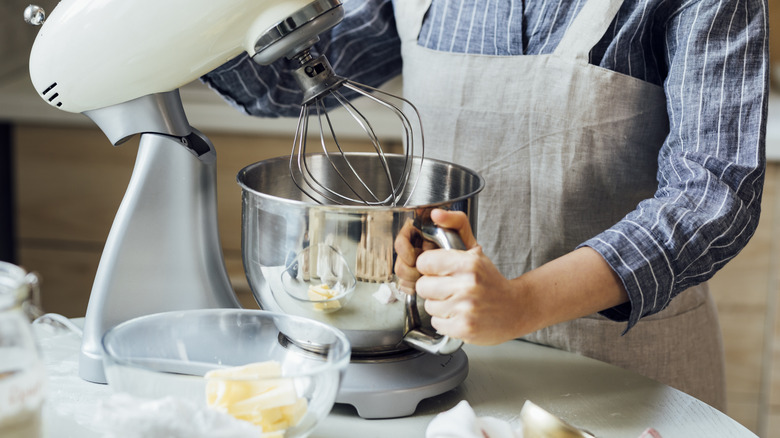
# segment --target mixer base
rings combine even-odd
[[[451,355],[442,355],[424,354],[392,361],[368,362],[352,362],[348,367],[335,403],[349,404],[356,408],[359,416],[366,419],[395,418],[409,416],[414,413],[420,401],[446,392],[454,388],[464,381],[468,373],[468,357],[461,349]]]

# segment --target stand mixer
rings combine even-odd
[[[61,110],[86,114],[116,146],[138,133],[141,137],[135,168],[108,237],[91,292],[85,321],[79,373],[83,379],[104,384],[101,337],[110,327],[134,317],[171,310],[240,307],[228,279],[217,230],[215,149],[206,136],[188,124],[178,89],[245,51],[256,62],[265,66],[284,56],[302,63],[298,81],[306,95],[288,167],[293,181],[309,198],[330,200],[333,193],[310,175],[306,145],[309,105],[319,108],[319,99],[343,85],[365,95],[378,90],[359,91],[357,85],[335,75],[324,58],[312,58],[308,51],[322,33],[339,23],[344,15],[340,0],[171,0],[160,2],[149,0],[62,0],[47,19],[41,9],[30,5],[24,15],[31,24],[43,23],[29,57],[32,83],[45,102]],[[362,417],[394,417],[412,414],[417,401],[452,389],[466,378],[467,360],[458,343],[443,356],[424,359],[430,369],[443,370],[429,381],[404,384],[415,371],[404,365],[393,365],[389,376],[381,376],[368,365],[347,372],[347,385],[355,390],[340,402],[356,405]],[[335,197],[348,203],[396,206],[406,201],[400,194],[411,181],[415,137],[408,129],[415,122],[392,104],[387,104],[399,118],[405,130],[406,159],[398,172],[383,167],[390,191],[371,194],[337,143],[338,157],[332,160],[326,151],[331,168],[344,181],[359,181]],[[360,113],[356,117],[380,155],[385,157],[368,122]],[[390,379],[386,390],[376,388],[377,379]],[[359,405],[371,405],[364,416]],[[319,139],[326,149],[325,133]],[[382,413],[376,404],[388,407]],[[338,143],[331,125],[332,140]],[[412,105],[402,99],[400,105]]]

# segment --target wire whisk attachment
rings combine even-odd
[[[419,113],[412,103],[405,99],[375,88],[354,82],[335,74],[327,59],[323,55],[314,59],[306,49],[295,57],[301,66],[293,73],[304,94],[289,164],[290,174],[297,187],[311,199],[321,204],[377,206],[404,206],[411,197],[420,174],[424,152],[424,140]],[[399,154],[391,154],[376,133],[364,109],[357,106],[356,102],[371,104],[371,115],[379,110],[388,112],[398,124],[401,135],[403,151]],[[365,137],[368,154],[358,154],[345,150],[345,142],[340,141],[336,126],[337,122],[327,108],[341,107]],[[415,153],[419,153],[420,159],[414,161]]]

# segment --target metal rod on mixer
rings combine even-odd
[[[386,200],[392,198],[392,206],[397,206],[397,198],[405,186],[405,182],[397,188],[395,187],[387,161],[378,139],[366,118],[348,101],[339,93],[342,99],[337,99],[364,130],[372,140],[375,150],[379,156],[391,189],[391,194]],[[382,103],[385,107],[393,108],[393,106],[380,101],[361,90],[345,82],[344,86],[372,99],[372,100]],[[405,161],[401,179],[404,180],[408,177],[408,155]],[[402,124],[407,128],[410,126],[404,121],[402,116]],[[406,140],[409,141],[408,129],[405,129],[407,133]],[[360,121],[365,121],[365,124]]]
[[[336,75],[325,56],[312,57],[306,49],[294,57],[303,65],[292,72],[304,93],[303,102],[292,153],[298,157],[290,159],[290,172],[297,187],[317,203],[353,204],[371,206],[390,206],[407,205],[419,180],[422,167],[422,153],[420,157],[415,181],[411,183],[415,158],[414,142],[418,139],[424,142],[419,112],[409,101],[377,89],[350,81]],[[404,160],[395,169],[391,168],[382,144],[372,125],[363,112],[342,93],[341,86],[360,96],[364,96],[370,104],[378,103],[385,109],[390,109],[398,119],[403,129]],[[360,161],[350,162],[357,159],[346,152],[336,133],[333,121],[326,108],[328,98],[338,103],[367,136],[378,158],[376,171],[364,171]],[[319,128],[319,140],[324,154],[307,154],[309,118],[314,116],[312,108],[317,112]],[[394,99],[389,102],[378,97],[376,92]],[[403,112],[409,108],[413,109],[415,114]],[[385,173],[383,177],[375,172]],[[319,160],[327,160],[329,165]],[[412,191],[406,191],[411,186]]]
[[[317,184],[330,191],[327,187],[322,186],[317,180],[312,177],[305,158],[306,144],[306,134],[308,131],[308,122],[309,110],[308,105],[302,105],[295,136],[293,143],[293,150],[290,159],[290,174],[295,185],[306,195],[316,202],[321,203],[319,199],[312,195],[306,188],[307,186],[316,193],[331,202],[337,203],[338,201],[330,197],[318,189],[306,179],[307,175]],[[298,172],[303,180],[299,181],[292,170],[294,157],[297,157],[297,166]]]
[[[347,185],[354,194],[363,202],[368,205],[372,204],[359,195],[349,183],[330,158],[329,154],[323,133],[322,116],[324,114],[332,137],[336,146],[340,153],[342,158],[360,183],[364,188],[373,198],[376,202],[381,203],[379,199],[368,186],[358,172],[354,168],[342,149],[339,143],[334,129],[329,116],[327,112],[322,105],[321,101],[317,100],[316,105],[320,127],[320,139],[323,150],[331,165],[339,176]],[[344,98],[337,92],[331,91],[331,94],[341,103]],[[376,140],[372,139],[376,150],[378,143]],[[355,201],[346,197],[336,194],[350,201]],[[392,185],[392,180],[388,178],[389,181]],[[369,135],[373,134],[372,130]],[[378,149],[381,153],[381,148]]]
[[[339,92],[331,90],[330,94],[338,101],[366,133],[379,157],[391,191],[383,200],[373,191],[352,164],[349,158],[342,148],[330,117],[321,100],[317,99],[313,102],[302,106],[295,137],[291,157],[291,168],[297,168],[299,176],[291,172],[292,179],[298,188],[315,201],[320,202],[316,197],[306,191],[311,190],[321,197],[331,202],[337,203],[344,201],[372,206],[377,205],[397,205],[406,182],[397,186],[391,177],[391,171],[379,139],[367,118]],[[335,173],[353,194],[355,198],[343,194],[333,190],[319,180],[305,158],[307,154],[308,142],[307,136],[311,105],[316,109],[319,126],[320,141],[324,155]],[[373,200],[365,199],[352,185],[336,164],[328,148],[328,142],[325,135],[328,131],[343,162],[349,169],[351,173]],[[402,174],[405,180],[410,172],[409,157],[406,158]],[[412,125],[400,114],[403,123],[407,128]],[[406,142],[410,141],[407,134]],[[394,108],[391,104],[386,106]]]
[[[382,94],[391,98],[397,99],[408,105],[415,113],[420,121],[419,111],[409,100],[385,92],[379,89],[362,84],[358,84],[348,80],[342,85],[348,88],[395,112],[404,126],[406,135],[405,137],[404,146],[407,150],[405,154],[406,159],[404,165],[401,181],[403,182],[399,189],[400,194],[404,191],[408,182],[408,178],[411,172],[411,164],[414,154],[414,141],[411,135],[413,131],[411,122],[405,113],[396,106],[376,97],[363,89]],[[421,156],[424,156],[424,137],[422,125],[420,124],[419,128],[421,143]],[[421,172],[419,170],[411,189],[409,193],[413,193],[419,180]],[[409,198],[404,201],[404,205],[408,204]],[[422,169],[422,159],[418,168]]]
[[[304,188],[303,185],[304,181],[299,182],[293,171],[294,167],[294,160],[297,164],[298,172],[303,176],[302,167],[302,163],[303,159],[301,153],[296,154],[296,148],[300,153],[299,143],[301,137],[307,132],[306,127],[308,116],[307,117],[308,110],[306,106],[302,106],[301,109],[296,128],[295,135],[293,142],[293,149],[291,154],[289,167],[290,171],[290,175],[294,183],[299,189],[300,191],[316,201]]]
[[[293,150],[290,159],[291,176],[295,184],[303,193],[316,202],[321,203],[319,199],[308,192],[307,188],[328,201],[339,204],[340,199],[355,203],[362,203],[368,205],[381,205],[381,201],[366,187],[376,201],[372,203],[362,198],[347,181],[329,157],[322,132],[322,123],[320,119],[320,135],[326,157],[335,171],[359,200],[353,199],[336,192],[318,180],[309,167],[308,162],[305,158],[307,147],[307,137],[309,118],[309,104],[302,106],[293,143]],[[291,170],[296,166],[301,178],[301,182]],[[348,161],[341,148],[337,145],[343,158]],[[328,117],[328,123],[331,127],[331,131],[336,141],[332,126]],[[294,157],[297,157],[297,166],[293,165]],[[318,115],[321,119],[320,109],[318,106]],[[350,169],[357,175],[354,169],[350,164]],[[315,103],[319,106],[319,100]]]
[[[377,152],[380,158],[389,184],[391,189],[391,193],[384,201],[380,201],[367,186],[360,176],[355,172],[360,182],[372,195],[377,202],[386,202],[392,198],[392,206],[397,205],[397,198],[398,194],[395,187],[387,160],[378,138],[370,124],[363,114],[354,107],[341,93],[332,90],[331,93],[358,123],[361,127],[368,135],[376,152]],[[347,160],[349,167],[354,170]],[[335,133],[333,133],[334,138],[335,140]]]

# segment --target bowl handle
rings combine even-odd
[[[404,342],[413,347],[424,352],[441,355],[446,355],[454,353],[461,348],[463,341],[446,335],[440,335],[433,330],[422,327],[416,300],[416,294],[408,294],[406,298],[406,333],[404,337]],[[467,249],[459,235],[453,230],[439,227],[432,223],[421,223],[416,220],[415,225],[421,232],[423,238],[435,243],[442,249],[452,249],[463,250]]]

